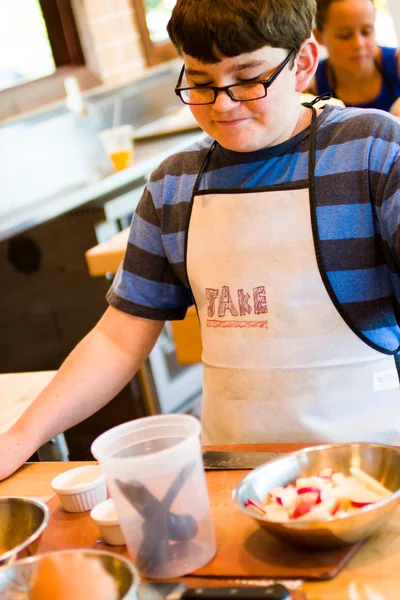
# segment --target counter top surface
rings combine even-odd
[[[0,242],[26,230],[90,203],[111,199],[134,188],[135,182],[150,174],[163,160],[172,154],[179,152],[187,146],[201,139],[205,135],[200,131],[192,131],[140,141],[135,144],[135,158],[133,166],[113,174],[111,166],[106,164],[101,171],[93,172],[92,176],[70,186],[57,189],[51,195],[25,203],[19,198],[13,202],[12,208],[7,207],[7,201],[0,211]]]
[[[400,572],[398,567],[400,555],[400,511],[397,511],[393,518],[363,545],[342,572],[332,580],[320,582],[305,582],[301,587],[306,593],[308,600],[399,600]],[[11,477],[0,483],[0,495],[22,495],[34,497],[46,500],[52,495],[50,484],[53,477],[59,473],[73,467],[87,463],[32,463],[24,465]],[[223,446],[208,447],[207,449],[257,451],[268,451],[289,452],[298,448],[302,445],[280,444],[263,444],[259,445]]]
[[[0,432],[6,431],[12,426],[55,375],[56,371],[38,371],[36,372],[14,373],[6,373],[0,374]]]

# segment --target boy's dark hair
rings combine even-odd
[[[167,27],[170,38],[180,54],[185,53],[204,63],[215,63],[226,57],[232,57],[257,50],[266,45],[297,51],[304,40],[311,36],[316,7],[316,0],[177,0]]]
[[[323,31],[325,24],[327,20],[327,16],[328,10],[331,4],[338,1],[344,1],[342,0],[316,0],[317,7],[316,18],[316,29],[321,32]],[[371,0],[372,4],[374,4],[374,0]]]

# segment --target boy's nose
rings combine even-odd
[[[216,111],[222,111],[231,110],[233,105],[234,106],[239,103],[231,99],[227,91],[217,91],[216,98],[213,107]]]

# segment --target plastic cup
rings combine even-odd
[[[200,422],[191,415],[160,415],[142,418],[115,427],[99,436],[91,446],[92,453],[99,462],[106,478],[110,493],[114,501],[120,525],[131,557],[143,575],[150,578],[167,579],[184,575],[198,569],[211,560],[215,553],[216,546],[210,514],[209,502],[202,460],[200,441]]]
[[[113,165],[115,171],[120,171],[133,165],[133,155],[134,151],[133,136],[133,126],[128,124],[103,130],[99,134],[99,138],[105,151],[109,157]]]

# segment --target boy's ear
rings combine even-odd
[[[296,58],[295,68],[296,70],[296,91],[301,92],[308,88],[313,78],[318,65],[319,54],[318,45],[315,39],[311,37],[304,41],[301,46]]]

